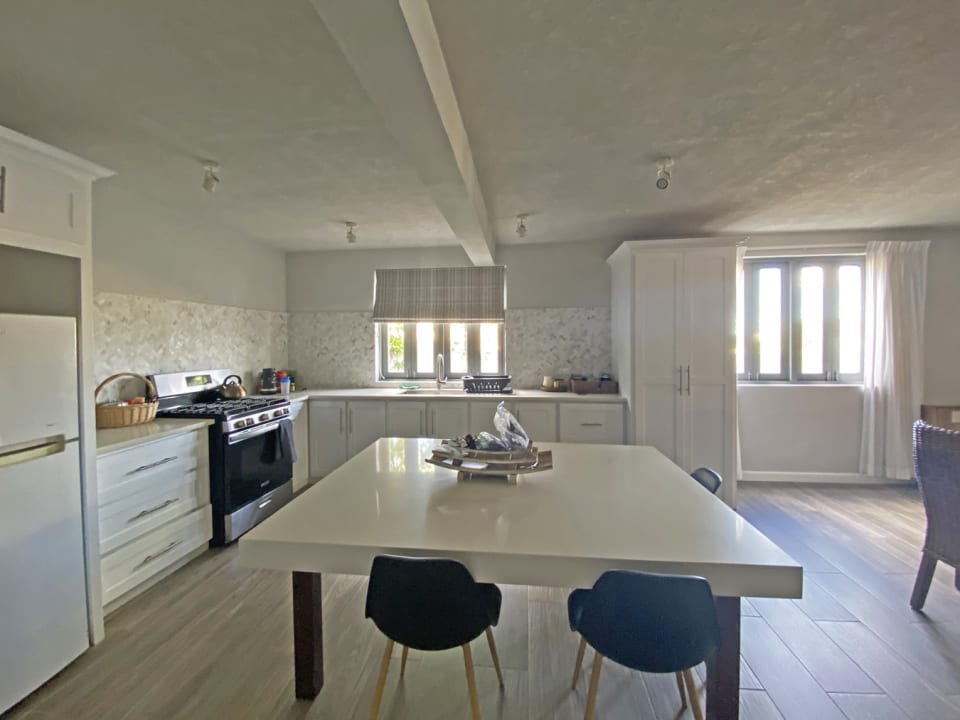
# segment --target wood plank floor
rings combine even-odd
[[[743,719],[960,719],[960,594],[954,590],[952,573],[939,569],[924,614],[912,612],[907,604],[925,525],[917,491],[900,487],[753,486],[742,489],[740,512],[805,566],[805,597],[800,601],[757,599],[743,603],[742,714]],[[327,575],[324,580],[326,687],[313,704],[293,698],[290,578],[285,574],[241,568],[234,547],[210,552],[115,613],[107,621],[107,639],[5,716],[3,720],[138,720],[142,718],[366,718],[385,639],[363,617],[365,578]],[[569,719],[582,718],[589,672],[583,674],[575,691],[568,689],[578,641],[567,629],[564,590],[505,586],[502,622],[495,630],[507,688],[500,694],[483,637],[473,648],[484,718]],[[411,653],[405,678],[399,679],[399,647],[390,668],[381,718],[465,718],[469,715],[461,652]],[[673,676],[643,675],[604,663],[597,716],[606,719],[633,718],[682,719]]]

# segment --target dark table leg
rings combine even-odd
[[[312,699],[321,691],[324,682],[323,667],[323,650],[321,592],[321,573],[292,572],[293,592],[294,638],[295,666],[295,690],[297,698]]]
[[[721,645],[717,653],[707,661],[706,706],[706,720],[735,720],[739,717],[740,671],[740,597],[716,597],[718,616],[721,632]]]

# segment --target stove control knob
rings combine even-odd
[[[259,416],[259,420],[262,421],[266,421],[270,419],[270,417],[269,413],[264,413]]]
[[[278,409],[279,410],[274,411],[273,416],[276,417],[281,417],[285,414],[282,410]]]
[[[254,425],[254,421],[255,422],[253,418],[247,418],[244,422],[245,426],[249,427],[250,426]]]
[[[283,415],[285,415],[285,416],[290,414],[290,409],[288,408],[284,408],[283,411]]]

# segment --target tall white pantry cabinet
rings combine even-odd
[[[718,239],[635,241],[623,243],[608,260],[612,274],[612,333],[614,370],[628,403],[628,439],[637,444],[654,446],[687,471],[706,465],[720,472],[725,481],[720,495],[732,506],[736,500],[737,405],[736,400],[736,239]]]

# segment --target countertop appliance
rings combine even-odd
[[[213,545],[229,544],[292,499],[293,451],[289,401],[281,398],[245,398],[204,401],[233,373],[228,369],[157,374],[152,376],[159,398],[158,417],[177,418],[208,418],[216,421],[209,429],[210,481],[213,515]]]
[[[0,315],[0,364],[4,379],[0,404],[0,714],[23,699],[84,652],[89,645],[80,468],[76,320],[64,317]]]
[[[260,381],[260,392],[270,394],[278,393],[279,389],[277,379],[277,372],[275,368],[263,368],[261,372]]]

